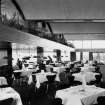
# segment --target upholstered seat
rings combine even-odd
[[[9,99],[1,100],[0,101],[0,105],[12,105],[13,99],[11,98],[7,98]]]
[[[62,99],[58,98],[56,98],[52,101],[51,105],[62,105]]]
[[[105,96],[99,96],[97,99],[98,105],[105,105]]]
[[[56,75],[48,75],[46,76],[48,81],[48,82],[52,82],[56,80],[55,79]]]

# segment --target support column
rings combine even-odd
[[[12,50],[11,43],[9,42],[0,42],[0,74],[1,76],[5,76],[7,79],[8,84],[11,85],[12,81],[12,71],[13,73],[12,66]]]
[[[61,61],[61,51],[59,50],[57,50],[57,60],[58,62]]]
[[[80,60],[83,60],[83,52],[80,52]]]
[[[89,52],[89,59],[90,61],[93,60],[93,52]]]
[[[43,47],[37,47],[37,57],[38,55],[37,63],[40,63],[41,59],[42,56],[43,58],[43,54],[44,52]]]
[[[11,68],[12,66],[12,49],[11,44],[12,43],[8,42],[9,47],[7,51],[8,57],[8,64]]]
[[[55,49],[54,48],[54,52],[56,53],[56,60],[57,62],[61,61],[61,50]]]
[[[1,60],[0,61],[0,66],[7,65],[11,67],[12,67],[12,50],[11,43],[9,42],[0,42],[0,54],[1,52],[0,57]]]
[[[70,56],[71,62],[76,61],[76,52],[70,52]]]

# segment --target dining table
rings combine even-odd
[[[97,75],[101,75],[99,73],[91,72],[86,72],[82,71],[82,72],[71,74],[74,76],[74,80],[78,81],[83,82],[89,83],[91,81],[95,81],[96,80],[95,76]]]
[[[55,95],[56,98],[61,98],[62,100],[62,104],[65,105],[88,105],[97,104],[97,98],[100,96],[105,96],[105,89],[98,87],[97,87],[93,85],[87,85],[84,87],[81,85],[77,85],[79,86],[75,86],[60,90],[59,89],[56,93],[56,97]]]
[[[46,72],[42,71],[42,72],[34,74],[31,74],[36,76],[36,87],[39,88],[42,82],[43,83],[45,82],[48,81],[47,76],[49,76],[56,75],[55,80],[58,81],[59,81],[58,75],[55,73],[50,72]]]
[[[4,85],[8,85],[7,80],[4,76],[1,76],[0,79],[0,86]]]
[[[79,67],[81,68],[81,71],[88,72],[95,72],[95,66],[91,66],[87,65],[83,67]]]
[[[6,87],[4,88],[0,88],[0,101],[5,100],[11,98],[13,99],[12,105],[22,105],[22,101],[20,96],[18,92],[17,92],[11,87]]]
[[[60,72],[66,71],[67,66],[66,68],[66,66],[61,66],[59,67],[53,67],[53,71],[57,72],[58,73],[62,73]]]

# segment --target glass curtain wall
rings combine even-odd
[[[27,45],[15,43],[12,43],[12,51],[13,65],[17,64],[16,63],[18,58],[21,59],[24,57],[28,56],[32,57],[30,56],[37,56],[37,51],[35,47]]]
[[[93,59],[98,61],[99,62],[105,63],[105,53],[103,52],[101,53],[93,53]]]
[[[105,62],[105,40],[73,40],[69,41],[69,42],[73,43],[76,49],[91,49],[89,50],[93,49],[97,49],[95,50],[100,49],[104,51],[102,52],[93,52],[93,60],[96,60],[100,62]],[[89,60],[89,52],[83,52],[83,60]],[[76,52],[76,60],[80,60],[80,52]]]

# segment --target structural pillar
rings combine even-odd
[[[76,52],[70,52],[70,56],[71,62],[76,61]]]
[[[93,60],[93,52],[89,52],[89,59],[90,61]]]
[[[57,49],[54,49],[54,51],[56,54],[56,60],[57,62],[61,61],[61,50]]]
[[[61,61],[61,51],[59,50],[57,50],[57,60],[58,62]]]
[[[1,76],[5,76],[9,85],[11,85],[12,81],[12,71],[13,73],[12,64],[12,49],[11,42],[0,42],[0,74]]]
[[[82,62],[83,58],[83,52],[80,52],[80,59]]]
[[[37,50],[37,54],[38,58],[37,59],[37,63],[40,63],[41,59],[42,56],[43,58],[43,54],[44,52],[43,47],[39,47],[38,45]]]

